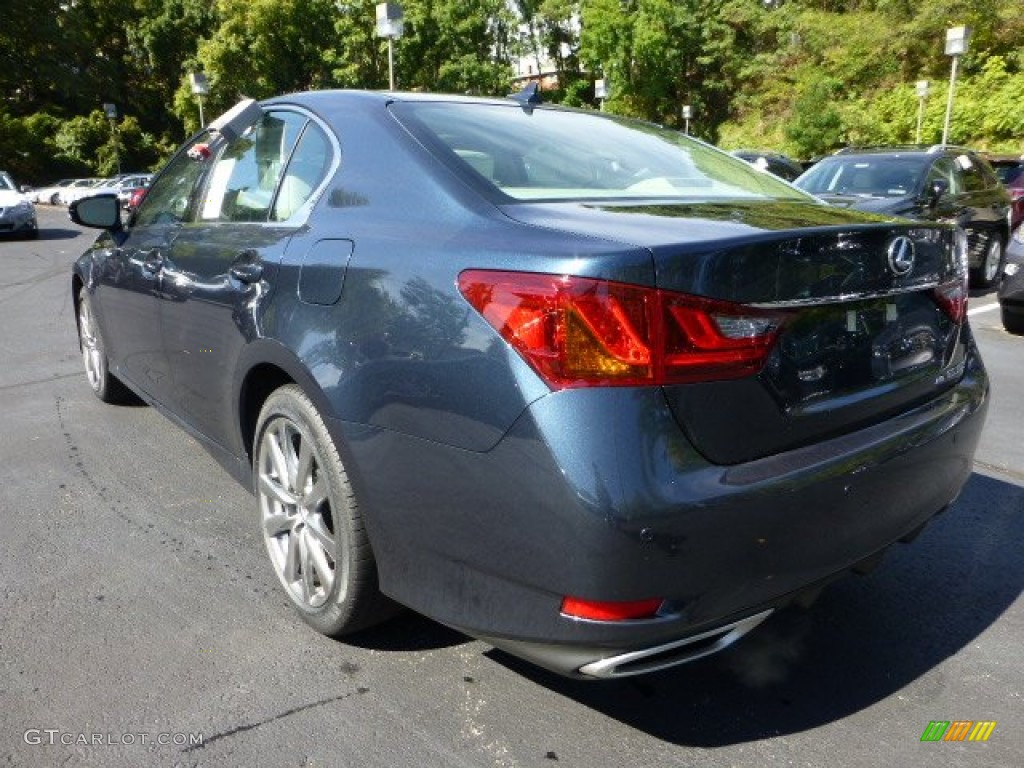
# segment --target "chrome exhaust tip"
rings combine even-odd
[[[578,668],[578,673],[586,677],[604,679],[632,676],[661,670],[693,661],[723,650],[765,620],[775,609],[769,609],[744,619],[680,640],[640,650],[619,654],[588,663]]]

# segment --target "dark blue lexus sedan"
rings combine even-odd
[[[430,95],[324,91],[241,103],[187,143],[157,176],[139,209],[123,222],[114,196],[77,202],[72,218],[105,231],[73,267],[72,288],[87,378],[102,401],[138,396],[187,429],[256,495],[255,514],[272,566],[296,610],[317,630],[337,637],[379,622],[401,604],[565,675],[601,679],[662,669],[722,649],[782,606],[847,571],[864,569],[891,543],[908,538],[955,499],[968,476],[987,407],[988,381],[967,321],[967,254],[963,232],[950,225],[890,218],[831,207],[723,152],[658,126],[597,113],[544,106],[531,94],[488,100]]]

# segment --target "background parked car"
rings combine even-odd
[[[1011,195],[1013,209],[1011,227],[1015,230],[1024,220],[1024,157],[1018,156],[989,156],[988,159],[998,177]]]
[[[105,230],[74,265],[71,284],[87,381],[100,399],[115,402],[128,388],[188,429],[256,494],[255,517],[273,571],[299,616],[322,633],[341,636],[391,616],[397,602],[564,674],[592,678],[637,674],[692,660],[728,645],[780,606],[877,555],[953,502],[968,478],[988,402],[987,376],[967,324],[964,237],[954,225],[881,218],[832,207],[734,157],[673,131],[609,115],[537,105],[531,96],[489,100],[427,94],[320,91],[239,104],[182,147],[157,176],[136,214],[125,223],[114,195],[87,197],[70,208],[73,221]]]
[[[76,179],[70,183],[60,188],[57,192],[57,203],[61,205],[68,205],[72,202],[93,193],[89,191],[106,181],[104,178],[88,177]]]
[[[13,178],[4,171],[0,171],[0,234],[4,235],[13,234],[28,238],[38,237],[38,227],[35,207],[29,196],[20,191]]]
[[[72,196],[71,202],[89,196],[103,194],[112,194],[117,196],[123,208],[130,199],[132,193],[137,189],[147,186],[153,174],[122,174],[90,187],[86,187],[77,192],[77,198]]]
[[[1024,334],[1024,225],[1015,231],[1007,251],[1007,260],[1004,270],[1004,274],[998,295],[1000,305],[1002,322],[1008,332],[1016,334]]]
[[[127,203],[123,205],[123,208],[130,213],[135,211],[139,206],[143,200],[148,190],[148,185],[146,186],[137,188],[132,190]]]
[[[152,178],[152,174],[142,174],[125,178],[116,188],[116,194],[120,203],[122,208],[126,210],[131,210],[132,200],[139,191],[147,188]]]
[[[788,181],[792,181],[804,172],[802,165],[795,160],[781,153],[761,150],[750,150],[742,149],[733,151],[731,154],[744,160],[761,169],[766,170]]]
[[[935,146],[930,148],[879,148],[842,150],[821,160],[794,181],[795,185],[835,205],[877,213],[957,223],[965,230],[968,239],[971,285],[978,288],[990,288],[1001,276],[1010,230],[1010,196],[984,158],[969,149],[945,146]]]
[[[34,203],[54,205],[58,204],[58,194],[61,189],[72,183],[76,179],[63,179],[52,184],[34,188],[31,192],[30,196]]]

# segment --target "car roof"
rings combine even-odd
[[[967,154],[974,156],[981,156],[978,151],[968,147],[938,144],[939,145],[895,145],[873,146],[852,146],[843,148],[828,157],[852,157],[863,156],[886,157],[929,157],[959,155]]]

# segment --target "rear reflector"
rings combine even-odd
[[[762,368],[786,317],[784,313],[761,310],[733,303],[599,279],[545,274],[470,270],[459,275],[459,289],[469,302],[552,388],[673,384],[739,378],[755,374]]]
[[[592,601],[567,596],[562,600],[561,613],[568,617],[599,621],[623,621],[655,618],[663,602],[660,598],[635,601],[618,602]]]

